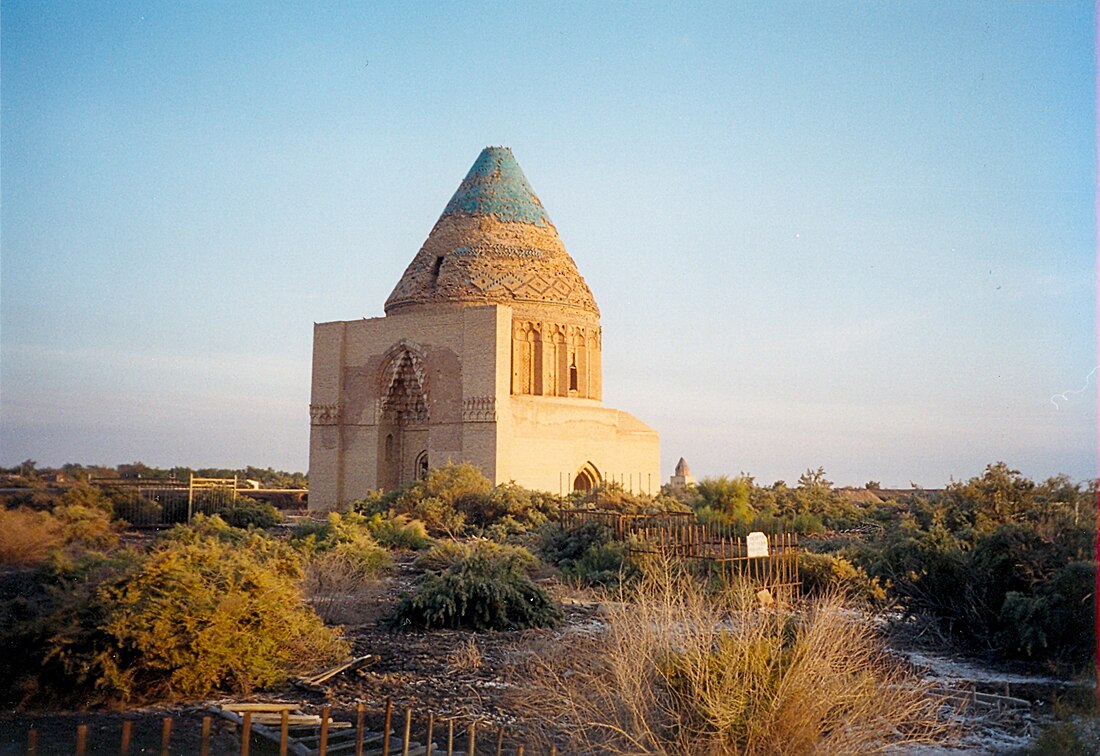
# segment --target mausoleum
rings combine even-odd
[[[508,147],[490,147],[482,151],[386,302],[384,317],[314,324],[310,450],[310,508],[330,509],[364,496],[369,490],[395,488],[448,461],[475,463],[493,483],[512,481],[529,488],[565,494],[615,480],[632,492],[656,493],[660,485],[658,434],[631,414],[602,406],[600,314],[595,299]]]

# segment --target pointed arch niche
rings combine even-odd
[[[379,426],[378,481],[382,488],[391,489],[413,480],[419,471],[419,454],[428,447],[429,397],[422,355],[418,346],[403,339],[388,350],[378,375],[379,395]]]
[[[597,487],[601,482],[601,477],[599,472],[595,465],[589,461],[584,464],[575,475],[573,479],[572,490],[578,492],[589,493]]]

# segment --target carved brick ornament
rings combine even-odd
[[[314,425],[337,425],[340,421],[341,413],[341,409],[339,404],[314,404],[310,406],[311,423]]]
[[[483,397],[470,397],[463,400],[463,411],[462,416],[463,422],[494,422],[497,420],[496,405],[496,398],[489,396]]]

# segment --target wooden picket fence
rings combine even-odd
[[[270,743],[263,751],[268,754],[277,746],[280,756],[322,756],[353,753],[357,756],[453,756],[525,755],[525,744],[517,744],[504,727],[480,727],[477,720],[463,720],[405,709],[403,717],[396,717],[392,700],[387,698],[380,731],[368,729],[365,704],[357,704],[354,723],[335,718],[329,705],[324,706],[319,715],[302,714],[297,703],[250,703],[224,704],[210,709],[211,713],[202,717],[199,756],[211,756],[215,719],[227,720],[240,735],[239,754],[248,756],[254,743],[263,740]],[[90,742],[88,724],[77,724],[74,755],[113,752],[110,743]],[[26,750],[27,755],[62,752],[57,744],[40,742],[38,728],[32,727],[27,731]],[[122,756],[129,756],[134,738],[133,720],[123,718],[117,752]],[[166,756],[171,752],[175,718],[163,717],[161,725],[160,754]],[[556,756],[556,747],[550,746],[550,756]]]
[[[791,598],[799,593],[801,586],[798,563],[799,549],[797,533],[766,534],[767,555],[750,555],[748,538],[731,534],[719,526],[696,522],[694,513],[666,512],[649,514],[643,513],[623,513],[605,510],[576,509],[562,511],[560,519],[563,527],[573,527],[588,521],[597,522],[611,529],[619,540],[624,541],[632,554],[660,555],[687,562],[695,573],[715,577],[727,583],[746,580],[759,589],[766,589],[776,597]]]

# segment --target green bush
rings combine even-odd
[[[457,562],[474,558],[484,558],[498,561],[509,569],[531,574],[540,566],[539,560],[524,547],[501,544],[492,541],[476,540],[467,542],[449,541],[442,542],[418,557],[414,563],[415,567],[426,572],[442,573]]]
[[[197,528],[178,526],[144,555],[123,551],[110,556],[91,554],[75,562],[60,562],[43,577],[45,601],[37,606],[6,607],[5,614],[15,618],[6,639],[9,651],[27,660],[23,675],[36,677],[35,686],[24,686],[23,692],[39,702],[89,704],[203,698],[217,691],[239,694],[282,683],[292,672],[304,672],[346,656],[350,647],[326,628],[302,600],[300,559],[292,549],[257,532],[230,534],[219,518],[205,518]]]
[[[354,511],[346,514],[330,513],[322,528],[314,525],[299,526],[292,541],[302,553],[311,558],[332,551],[342,559],[354,559],[358,564],[360,573],[365,579],[388,567],[393,563],[389,553],[376,542],[372,536],[366,518]]]
[[[414,594],[404,596],[387,620],[390,628],[466,628],[480,631],[492,629],[516,629],[553,626],[561,620],[562,612],[545,591],[533,582],[524,565],[533,557],[524,550],[506,547],[485,540],[469,544],[447,545],[434,549],[420,558],[432,568],[418,580]]]
[[[1095,619],[1093,589],[1096,567],[1089,538],[1094,537],[1090,508],[1093,495],[1056,478],[1037,486],[1002,464],[988,466],[983,477],[950,486],[944,494],[913,500],[894,531],[887,534],[884,547],[877,557],[863,558],[869,572],[891,586],[892,595],[907,613],[935,619],[943,632],[965,647],[1046,664],[1080,666],[1094,658]]]
[[[396,515],[384,517],[380,514],[375,514],[365,521],[367,529],[378,544],[389,549],[423,550],[432,546],[435,541],[428,536],[424,523],[419,520],[412,519],[405,515]]]
[[[615,587],[633,580],[640,574],[637,566],[630,557],[627,545],[617,541],[609,528],[596,522],[590,521],[573,528],[549,526],[542,530],[539,551],[551,563],[560,569],[564,578],[575,583],[592,586]]]
[[[842,556],[830,554],[818,554],[810,552],[800,552],[798,561],[799,571],[804,593],[811,596],[824,596],[839,590],[847,596],[873,602],[883,602],[886,597],[885,591],[876,578],[870,578],[864,569],[856,566]]]
[[[429,533],[451,537],[474,534],[491,537],[501,541],[545,522],[560,506],[559,498],[547,493],[532,491],[510,483],[494,487],[478,468],[468,463],[448,464],[430,471],[426,477],[394,492],[373,492],[355,503],[355,510],[366,515],[402,515],[422,522]]]
[[[330,531],[330,525],[327,519],[323,520],[311,520],[299,523],[294,526],[292,530],[292,541],[304,541],[308,539],[312,536],[313,541],[323,540],[327,538]]]
[[[275,526],[284,520],[281,514],[270,502],[261,502],[245,497],[238,497],[237,501],[232,507],[222,510],[219,514],[225,522],[234,527],[246,529],[252,527],[263,529]]]
[[[544,523],[560,510],[560,498],[550,494],[529,490],[512,483],[497,485],[484,495],[462,497],[455,502],[456,510],[463,515],[470,530],[502,540],[511,535],[519,534]]]
[[[1061,569],[1053,579],[1038,586],[1030,594],[1011,590],[1006,594],[999,615],[1000,629],[996,637],[999,646],[1013,653],[1031,657],[1052,657],[1080,663],[1090,658],[1096,637],[1095,612],[1096,563],[1090,562],[1071,562]]]
[[[432,496],[417,499],[410,496],[402,500],[399,508],[391,511],[407,515],[424,523],[429,532],[450,537],[457,537],[465,531],[465,515],[457,511],[454,506],[439,498]]]
[[[754,514],[750,500],[752,488],[752,479],[744,475],[734,478],[722,475],[716,478],[706,478],[698,482],[694,490],[696,498],[692,503],[703,522],[721,522],[727,524],[750,521]]]

